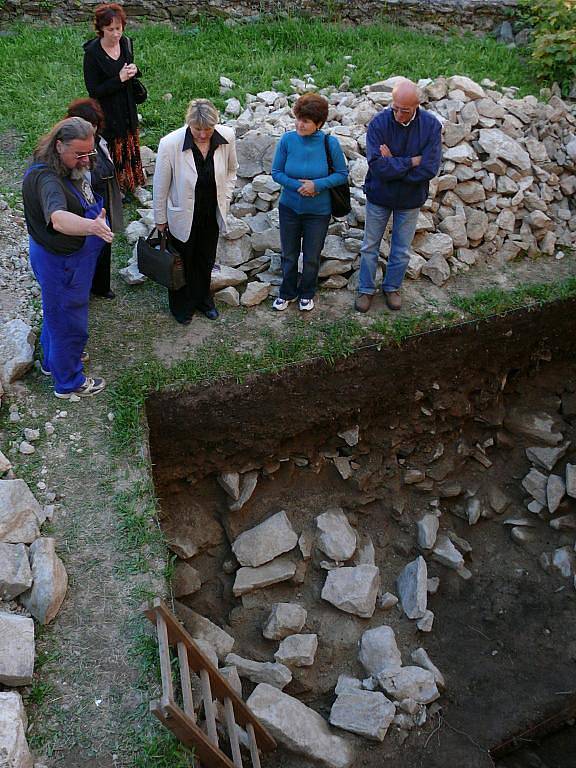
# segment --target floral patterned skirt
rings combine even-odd
[[[123,192],[133,192],[136,187],[144,185],[146,178],[142,166],[140,154],[140,146],[138,129],[134,133],[130,132],[124,137],[113,138],[108,143],[110,153],[114,162],[116,172],[120,187]]]

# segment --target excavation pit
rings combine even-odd
[[[354,746],[354,765],[394,768],[480,768],[496,764],[489,753],[534,724],[547,720],[573,703],[576,685],[574,554],[576,498],[564,494],[553,514],[527,510],[530,497],[522,483],[532,466],[525,449],[571,443],[549,471],[539,466],[540,473],[566,478],[566,464],[576,464],[576,337],[573,320],[576,302],[565,300],[413,337],[397,348],[370,343],[332,366],[320,359],[271,375],[152,394],[146,402],[150,452],[164,531],[172,545],[200,573],[202,588],[177,602],[185,624],[188,608],[212,620],[235,638],[233,653],[248,659],[273,662],[279,642],[265,639],[261,632],[274,602],[294,602],[308,610],[304,632],[318,634],[318,648],[313,666],[292,668],[293,679],[283,690],[329,719],[338,675],[368,677],[358,660],[358,640],[367,629],[386,624],[393,628],[404,666],[411,665],[410,652],[423,646],[446,679],[446,688],[426,712],[426,722],[409,730],[391,725],[382,743],[334,729]],[[435,614],[432,632],[421,632],[398,606],[386,610],[377,603],[372,617],[364,618],[339,610],[320,596],[331,565],[315,546],[306,561],[298,547],[284,555],[296,564],[293,578],[234,597],[236,563],[230,547],[239,535],[283,509],[297,534],[313,535],[317,516],[333,507],[342,508],[357,535],[358,547],[348,566],[369,561],[372,543],[382,592],[398,594],[396,580],[405,566],[423,554],[430,577],[440,577],[438,592],[428,595],[428,607]],[[418,545],[417,521],[439,510],[440,533],[450,537],[465,559],[465,570],[448,569]],[[258,481],[252,495],[239,511],[230,511],[232,500],[217,481],[218,475],[235,472]],[[317,764],[280,746],[263,764],[291,768]],[[576,728],[567,726],[557,762],[546,768],[574,767]],[[538,413],[554,436],[528,436],[518,422]],[[550,561],[559,549],[572,564],[572,576],[564,577]],[[244,697],[256,686],[243,679]],[[556,529],[549,523],[560,518],[565,521]]]

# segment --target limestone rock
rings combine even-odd
[[[0,450],[0,475],[2,475],[9,471],[12,467],[11,463],[4,454]],[[2,392],[0,392],[0,397],[1,399]]]
[[[337,696],[343,693],[353,692],[362,690],[362,681],[356,678],[346,675],[340,674],[334,691]]]
[[[510,431],[516,434],[520,434],[548,445],[555,446],[562,442],[563,437],[561,432],[557,431],[553,417],[544,412],[536,412],[521,407],[511,408],[507,414],[504,421],[504,426]]]
[[[328,510],[317,517],[316,522],[319,533],[317,547],[335,562],[342,562],[348,560],[352,557],[356,549],[357,541],[356,533],[349,523],[347,518],[342,509],[334,508]]]
[[[396,642],[394,631],[390,626],[383,625],[365,631],[360,640],[359,661],[369,674],[374,676],[380,673],[390,675],[400,670],[402,664],[401,655]]]
[[[233,543],[232,549],[240,564],[244,566],[258,567],[291,550],[297,545],[298,538],[285,512],[280,511],[253,528],[241,534]]]
[[[268,618],[265,626],[263,632],[264,637],[271,640],[281,640],[295,633],[299,633],[306,621],[307,611],[299,605],[292,603],[275,603]]]
[[[288,558],[284,557],[279,557],[272,561],[256,568],[248,567],[242,567],[236,572],[236,576],[233,588],[233,595],[237,597],[252,591],[266,587],[292,578],[296,571],[296,564]]]
[[[230,652],[226,657],[226,664],[235,666],[240,677],[244,677],[255,683],[265,683],[277,689],[283,689],[292,679],[292,673],[286,666],[280,663],[264,662],[258,662],[244,658]]]
[[[241,270],[221,264],[222,265],[217,265],[212,269],[210,289],[213,294],[227,287],[239,285],[247,281],[247,275]]]
[[[20,694],[12,691],[0,692],[0,765],[10,768],[33,768],[34,762],[26,740],[27,724],[26,714]]]
[[[246,133],[236,142],[238,162],[239,162],[238,177],[250,179],[260,174],[264,173],[268,174],[271,170],[273,156],[277,138],[266,133],[256,130],[251,130]]]
[[[566,492],[568,496],[572,498],[576,498],[576,465],[567,463],[566,468]]]
[[[251,307],[260,304],[268,297],[270,289],[269,284],[256,281],[248,283],[244,292],[241,297],[240,302],[243,306]]]
[[[370,618],[374,614],[376,598],[380,584],[380,576],[378,567],[367,565],[351,567],[344,567],[329,571],[320,597],[339,609],[365,618]]]
[[[421,555],[417,559],[406,565],[397,580],[398,593],[404,612],[409,618],[414,619],[422,618],[426,612],[427,606],[427,569],[426,562]]]
[[[527,492],[540,504],[544,507],[547,505],[546,491],[547,485],[547,477],[537,469],[532,468],[522,481],[522,485]]]
[[[456,75],[448,78],[448,86],[449,90],[460,90],[469,98],[474,100],[477,99],[484,99],[486,95],[484,90],[481,86],[471,79],[465,76]]]
[[[480,129],[478,141],[483,150],[493,157],[500,158],[521,170],[530,170],[531,166],[531,160],[529,155],[517,141],[498,129],[493,128],[491,129]]]
[[[28,370],[32,367],[36,337],[33,331],[23,320],[17,318],[0,325],[0,381],[5,387],[23,377]]]
[[[432,549],[435,543],[439,526],[439,520],[437,516],[432,514],[427,514],[417,522],[418,540],[418,545],[423,549],[427,550]]]
[[[443,535],[438,537],[437,541],[432,552],[432,559],[446,566],[455,570],[459,570],[464,567],[464,558],[447,536]]]
[[[558,508],[566,492],[566,487],[563,478],[557,475],[551,474],[547,480],[546,493],[547,506],[550,514],[553,514]]]
[[[24,480],[0,480],[0,541],[8,543],[32,543],[39,535],[39,519],[42,513],[40,505],[32,494]]]
[[[238,512],[247,503],[253,494],[258,482],[258,471],[250,471],[242,475],[241,481],[240,494],[237,500],[229,504],[229,510],[232,512]]]
[[[345,739],[332,733],[322,716],[298,700],[269,685],[259,684],[246,702],[248,706],[281,746],[329,768],[348,768],[352,765],[354,754],[351,747]]]
[[[330,723],[334,726],[375,741],[383,741],[389,726],[395,716],[395,705],[380,692],[360,691],[341,693],[337,698],[332,707],[330,715]]]
[[[274,655],[275,659],[279,662],[287,665],[296,667],[311,666],[314,662],[315,656],[318,646],[318,635],[312,634],[296,634],[290,635],[283,639]]]
[[[215,300],[232,307],[238,307],[240,304],[240,296],[237,290],[234,287],[230,286],[228,287],[216,292],[214,295]]]
[[[537,446],[526,448],[526,455],[531,463],[549,472],[551,472],[556,464],[566,453],[570,445],[570,440],[555,447],[545,447]]]
[[[0,543],[0,600],[10,601],[29,588],[32,584],[32,574],[28,558],[24,544],[10,544]]]
[[[554,550],[552,558],[552,566],[559,571],[564,578],[570,578],[573,572],[574,562],[574,554],[571,547],[565,546]]]
[[[453,242],[449,235],[438,232],[436,233],[430,233],[418,234],[413,241],[413,248],[416,252],[429,259],[435,256],[450,257],[453,252]]]
[[[427,670],[433,674],[436,683],[438,687],[444,689],[446,686],[444,677],[440,671],[431,660],[424,648],[417,648],[411,654],[411,659],[415,665],[419,666]]]
[[[68,578],[65,567],[56,553],[55,547],[56,541],[51,538],[37,538],[30,548],[30,559],[33,581],[32,588],[20,596],[20,601],[41,624],[49,624],[58,612],[65,596],[68,584]]]
[[[186,629],[194,640],[201,640],[208,643],[214,650],[220,660],[224,660],[233,648],[235,640],[231,635],[209,619],[194,611],[182,603],[176,601],[175,604],[176,613],[182,621]]]
[[[450,278],[450,268],[448,263],[442,254],[436,254],[430,258],[422,268],[421,273],[429,278],[436,286],[441,286]]]
[[[28,685],[32,683],[35,654],[34,633],[34,623],[32,619],[18,615],[4,612],[0,612],[0,683],[11,686],[17,686]]]
[[[219,484],[230,497],[236,501],[240,498],[240,476],[238,472],[226,472],[217,476],[217,481]]]
[[[422,617],[419,618],[416,623],[418,630],[422,632],[431,632],[435,616],[431,610],[427,609]]]
[[[421,704],[429,704],[438,698],[439,694],[433,672],[418,666],[408,666],[401,669],[393,675],[389,676],[383,673],[378,675],[379,684],[385,692],[398,701],[409,698]]]
[[[172,588],[173,593],[176,598],[190,595],[195,593],[200,589],[202,584],[200,574],[197,569],[185,562],[181,561],[175,566]]]

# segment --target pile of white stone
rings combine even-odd
[[[443,124],[443,161],[438,177],[430,184],[430,194],[420,214],[407,275],[414,279],[424,276],[441,286],[452,276],[486,260],[501,263],[526,254],[532,256],[541,253],[563,258],[564,248],[576,245],[576,221],[574,199],[576,188],[576,120],[572,108],[555,95],[545,104],[532,95],[518,99],[516,87],[496,89],[495,83],[484,79],[481,85],[464,76],[419,81],[425,107]],[[237,134],[238,181],[228,223],[228,232],[220,241],[214,292],[228,289],[218,297],[230,304],[253,305],[276,293],[281,280],[278,211],[279,186],[270,175],[275,145],[284,132],[294,127],[291,105],[301,92],[317,90],[311,77],[306,80],[293,79],[291,96],[272,90],[248,96],[244,110],[237,99],[228,99],[226,113]],[[366,86],[360,94],[337,88],[321,89],[331,104],[325,131],[337,136],[349,164],[353,211],[346,219],[332,223],[322,255],[319,277],[323,288],[357,290],[361,240],[365,221],[366,129],[371,119],[391,102],[396,77]],[[150,214],[128,227],[127,234],[132,241],[150,228]],[[387,236],[381,246],[381,264],[384,268],[390,244]],[[247,285],[241,297],[236,287]]]
[[[54,539],[41,536],[40,529],[45,520],[50,518],[53,511],[52,505],[41,506],[24,481],[20,479],[0,479],[0,683],[5,686],[18,687],[30,685],[33,681],[35,655],[34,618],[43,625],[51,622],[59,610],[67,589],[68,579],[64,565],[56,553]],[[0,693],[0,755],[4,757],[7,765],[23,768],[31,768],[33,762],[26,740],[27,720],[20,693],[15,691]],[[0,476],[8,477],[13,474],[10,461],[0,451]]]
[[[40,295],[40,290],[30,266],[28,258],[28,237],[22,214],[22,204],[18,202],[13,210],[0,195],[0,240],[2,244],[0,251],[0,324],[12,319],[18,318],[33,326],[37,325],[41,316],[38,299]]]
[[[321,598],[345,613],[371,619],[376,610],[386,611],[398,603],[398,597],[380,590],[380,570],[375,564],[375,549],[369,537],[362,542],[341,508],[331,508],[316,517],[315,529],[307,528],[298,535],[285,512],[280,511],[239,535],[232,544],[236,570],[233,591],[236,598],[280,582],[302,583],[315,546],[320,554],[319,567],[327,572]],[[179,603],[177,609],[188,630],[215,665],[224,661],[227,678],[244,678],[257,685],[247,703],[281,745],[296,753],[310,756],[331,768],[348,767],[353,759],[353,748],[347,741],[331,732],[323,717],[283,690],[292,680],[294,668],[312,667],[322,637],[305,630],[307,611],[297,603],[274,603],[262,629],[263,637],[279,642],[272,661],[256,661],[233,653],[234,637],[207,619]],[[412,665],[403,666],[393,629],[385,624],[365,631],[359,638],[359,661],[368,676],[363,680],[344,675],[339,676],[329,720],[334,727],[380,742],[392,724],[403,734],[426,723],[428,706],[438,698],[445,681],[422,647],[411,653]],[[402,608],[408,618],[422,620],[422,631],[431,631],[433,615],[427,608],[428,581],[425,561],[421,556],[400,574],[397,584]],[[180,596],[197,591],[201,585],[199,574],[186,563],[179,563],[176,574],[175,595]],[[240,482],[236,473],[227,473],[218,479],[233,503],[237,503]]]

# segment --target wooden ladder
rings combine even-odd
[[[266,752],[276,749],[276,742],[213,664],[204,654],[161,599],[155,598],[151,606],[145,610],[145,616],[156,625],[162,682],[162,699],[150,702],[150,711],[185,745],[194,749],[200,764],[206,768],[243,768],[238,729],[238,725],[245,729],[253,768],[260,768],[259,749]],[[223,702],[225,723],[233,761],[219,748],[214,697]],[[197,724],[192,693],[191,672],[198,674],[201,684],[207,733]],[[169,646],[177,647],[183,708],[175,701]]]

